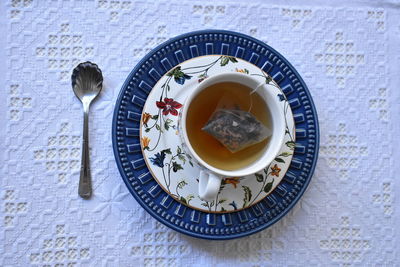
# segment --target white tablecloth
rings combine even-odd
[[[11,0],[0,2],[0,101],[0,160],[1,164],[0,261],[1,266],[191,266],[309,266],[354,265],[393,266],[399,263],[399,203],[400,59],[400,3],[396,1],[336,1],[328,4],[323,1],[284,1],[278,6],[269,1],[249,3],[245,1],[130,1],[126,0],[62,1]],[[111,123],[114,105],[119,91],[129,72],[142,57],[158,44],[181,33],[206,28],[228,29],[248,34],[266,42],[284,55],[297,69],[309,87],[319,114],[321,137],[320,155],[315,174],[303,198],[288,215],[270,228],[252,236],[236,240],[217,242],[194,239],[170,230],[147,214],[128,192],[117,170],[111,146]],[[91,161],[95,197],[88,201],[77,196],[81,144],[82,108],[71,89],[70,74],[75,65],[86,60],[98,63],[104,74],[104,90],[92,107],[90,117]]]

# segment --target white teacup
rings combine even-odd
[[[220,188],[222,179],[230,177],[241,177],[253,174],[262,170],[268,166],[275,158],[279,152],[284,141],[285,129],[285,122],[284,111],[278,96],[273,93],[272,90],[268,90],[269,85],[265,84],[261,85],[258,80],[246,74],[232,72],[220,74],[210,77],[200,83],[189,95],[185,101],[180,120],[180,134],[185,146],[185,149],[201,168],[199,179],[199,197],[207,201],[212,201],[216,196]],[[232,82],[244,85],[252,89],[257,89],[256,93],[260,95],[265,102],[265,106],[271,115],[272,123],[272,135],[262,154],[257,160],[246,166],[236,170],[225,170],[217,168],[209,164],[200,157],[195,151],[190,143],[186,127],[186,123],[188,108],[195,99],[198,94],[203,90],[212,85],[220,82]]]

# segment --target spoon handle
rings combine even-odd
[[[88,119],[89,109],[89,105],[84,105],[84,109],[83,132],[82,150],[81,165],[79,187],[78,192],[81,197],[85,199],[89,199],[91,197],[92,193],[91,175],[90,171],[89,150]]]

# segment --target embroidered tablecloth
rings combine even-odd
[[[13,0],[0,2],[0,101],[0,191],[1,195],[0,230],[0,266],[194,266],[297,266],[371,265],[394,266],[399,264],[399,193],[400,151],[398,144],[400,125],[400,3],[396,1],[336,1],[329,4],[322,1],[282,1],[279,6],[270,1],[251,2],[241,1],[130,1],[126,0],[58,1]],[[262,232],[241,239],[217,242],[196,239],[178,233],[164,226],[147,214],[128,192],[117,170],[111,146],[111,122],[116,98],[125,79],[137,62],[155,46],[172,37],[189,31],[210,28],[238,31],[262,40],[282,53],[302,75],[314,99],[320,120],[321,142],[319,161],[313,178],[303,198],[282,220]],[[96,62],[104,72],[104,89],[92,107],[90,117],[91,162],[94,192],[92,200],[82,200],[77,193],[80,163],[82,116],[82,105],[72,92],[70,80],[72,69],[85,59]]]

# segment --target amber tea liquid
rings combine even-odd
[[[198,155],[207,163],[217,168],[230,171],[239,169],[247,166],[259,159],[268,145],[269,138],[261,142],[234,153],[225,148],[221,143],[202,129],[209,119],[217,107],[221,105],[221,100],[225,103],[233,103],[242,110],[250,112],[261,122],[268,128],[272,129],[270,114],[264,100],[256,93],[250,94],[253,89],[239,83],[227,82],[223,82],[209,86],[198,94],[192,101],[187,111],[186,124],[186,129],[190,144]]]

